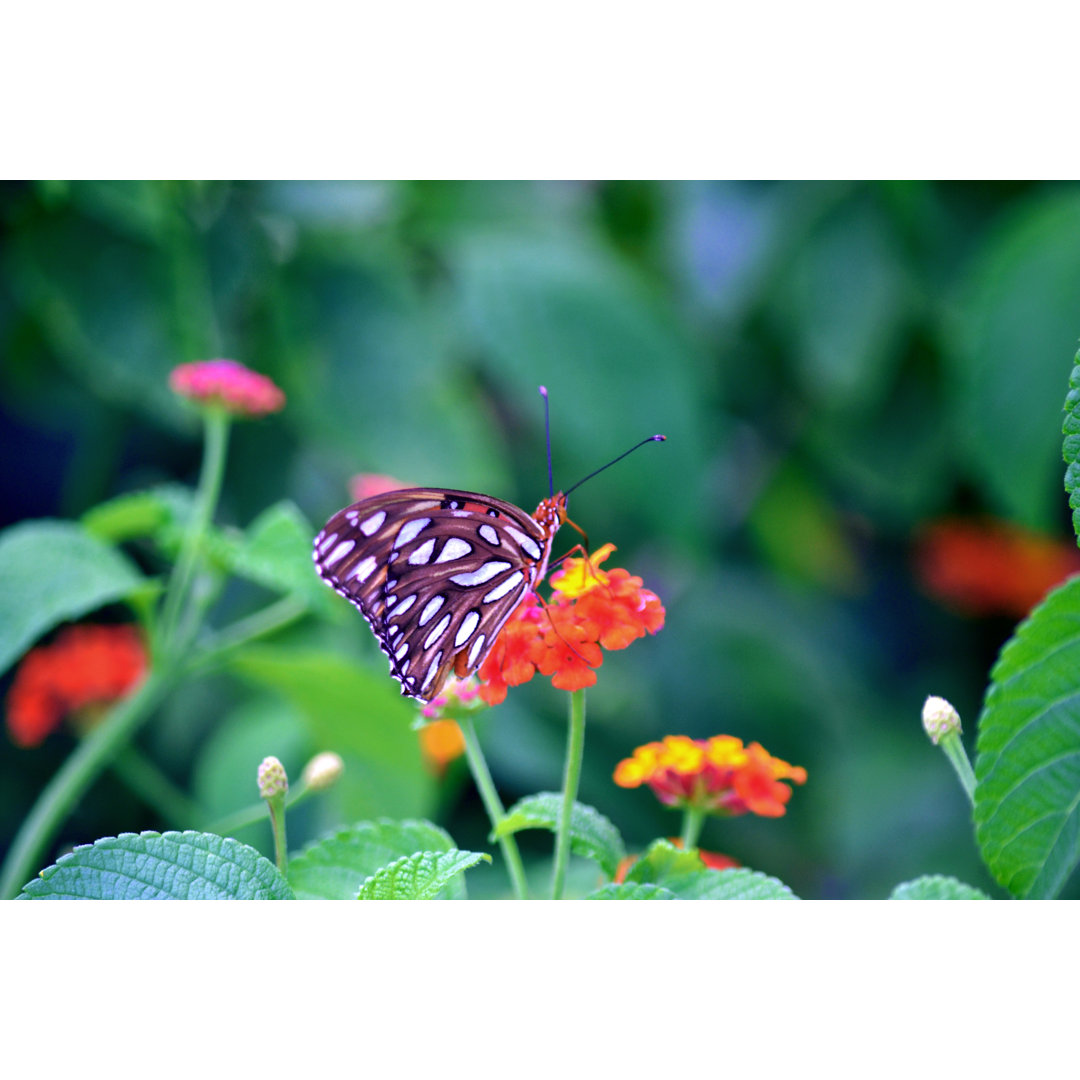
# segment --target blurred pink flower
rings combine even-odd
[[[179,395],[199,403],[219,405],[234,416],[257,417],[281,410],[285,404],[285,394],[272,380],[231,359],[214,359],[181,364],[172,370],[169,381],[171,389]]]
[[[390,476],[379,474],[360,473],[350,479],[349,484],[349,490],[353,500],[358,501],[391,491],[404,489],[410,486]]]

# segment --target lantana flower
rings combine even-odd
[[[603,570],[600,566],[616,548],[608,543],[587,558],[569,558],[551,575],[552,599],[544,606],[535,593],[527,594],[506,624],[479,670],[481,699],[492,706],[505,700],[508,686],[521,685],[538,673],[550,677],[555,688],[574,691],[596,684],[596,669],[602,665],[604,650],[622,649],[647,633],[656,633],[664,624],[665,610],[656,594],[643,587],[643,580],[622,569]]]
[[[171,390],[197,403],[219,406],[234,416],[252,418],[279,411],[285,406],[285,394],[271,379],[231,359],[215,359],[181,364],[172,370],[169,379]]]
[[[942,519],[927,526],[918,539],[915,556],[917,572],[925,588],[938,599],[962,612],[975,615],[1001,614],[1019,618],[1027,614],[1049,590],[1070,575],[1080,571],[1080,553],[1074,545],[1023,528],[1012,523],[987,519],[979,521]]]
[[[37,746],[58,727],[65,716],[90,712],[126,696],[140,680],[148,665],[146,648],[137,627],[126,625],[84,625],[71,626],[61,631],[51,644],[37,647],[28,653],[17,669],[7,700],[7,726],[12,741],[23,748]]]
[[[771,756],[758,742],[744,747],[742,740],[729,735],[719,735],[706,740],[697,740],[682,736],[671,736],[636,748],[632,757],[620,761],[614,773],[615,784],[631,789],[646,783],[664,805],[722,816],[732,816],[751,813],[766,817],[779,817],[785,813],[792,789],[782,781],[804,784],[807,770]]]

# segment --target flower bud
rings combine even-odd
[[[288,790],[288,783],[286,771],[277,757],[269,756],[258,766],[257,777],[259,793],[261,798],[268,800],[284,795]]]
[[[940,697],[931,696],[926,699],[922,713],[922,719],[924,728],[934,745],[938,745],[942,738],[952,732],[959,734],[962,730],[960,718],[954,707],[946,700]]]
[[[321,752],[308,761],[303,771],[301,779],[301,785],[312,791],[319,791],[328,789],[340,778],[344,769],[344,762],[338,754],[331,752]]]

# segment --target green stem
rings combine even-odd
[[[192,516],[182,541],[181,549],[169,583],[164,603],[161,625],[162,641],[167,649],[174,649],[179,620],[199,560],[204,539],[218,502],[223,479],[230,424],[230,415],[219,407],[207,407],[203,409],[205,441],[203,457]]]
[[[295,595],[288,595],[270,604],[249,616],[241,619],[211,636],[189,664],[190,670],[197,670],[214,664],[227,653],[287,626],[308,612],[308,604]]]
[[[0,898],[12,898],[39,868],[42,855],[67,815],[115,756],[119,748],[126,744],[149,716],[176,678],[173,669],[160,668],[151,671],[135,692],[117,705],[108,715],[79,745],[45,787],[15,837],[0,874]]]
[[[684,821],[681,839],[683,849],[688,851],[697,847],[705,818],[704,810],[692,807],[687,807],[684,812]]]
[[[974,804],[974,795],[976,783],[975,776],[958,732],[952,731],[942,737],[939,744],[953,767],[972,805]]]
[[[570,824],[573,807],[577,796],[583,756],[585,728],[585,690],[581,689],[570,693],[569,724],[563,786],[563,798],[556,837],[555,858],[552,883],[552,899],[559,900],[563,891],[569,858],[570,844]]]
[[[200,827],[204,816],[200,808],[183,792],[152,762],[130,745],[119,747],[110,766],[135,794],[152,807],[173,827],[181,830]]]
[[[467,762],[483,802],[493,829],[497,829],[505,817],[505,810],[498,795],[480,746],[471,717],[464,717],[459,722],[465,741]],[[523,865],[515,838],[511,835],[499,838],[500,847],[505,860],[517,899],[523,900],[528,898],[527,883]]]
[[[243,828],[263,821],[266,813],[266,805],[262,800],[232,813],[206,826],[205,831],[223,835],[231,835]],[[285,804],[287,808],[293,808],[311,793],[311,789],[305,785],[290,789],[286,797]]]
[[[268,800],[266,804],[269,811],[273,835],[277,868],[283,876],[287,874],[287,857],[285,795],[284,792]]]

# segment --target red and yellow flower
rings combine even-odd
[[[85,714],[126,696],[140,680],[148,665],[147,653],[140,632],[131,625],[86,625],[69,626],[60,632],[51,644],[36,648],[27,654],[17,669],[7,700],[7,727],[12,741],[23,748],[37,746],[70,714]]]
[[[792,789],[782,781],[804,784],[807,770],[772,756],[757,742],[745,746],[740,738],[720,734],[707,740],[697,740],[682,736],[671,736],[636,748],[632,757],[619,762],[614,774],[616,785],[632,789],[646,783],[665,806],[690,808],[721,816],[732,816],[751,813],[767,817],[783,816]]]
[[[552,599],[544,605],[535,593],[528,593],[502,629],[495,644],[479,669],[481,698],[490,706],[504,701],[508,688],[529,681],[537,672],[552,679],[554,687],[572,691],[595,685],[604,650],[622,649],[647,633],[656,633],[664,624],[665,611],[657,595],[643,587],[643,580],[622,569],[603,570],[600,566],[616,548],[608,543],[590,556],[567,559],[551,577]]]
[[[181,364],[170,373],[169,382],[171,389],[179,395],[197,403],[219,406],[231,415],[252,418],[279,411],[285,406],[285,394],[271,379],[231,359],[215,359]]]

